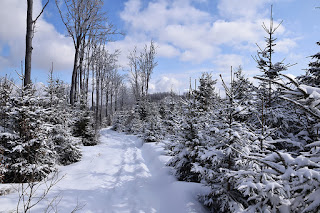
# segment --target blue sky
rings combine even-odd
[[[260,73],[255,63],[251,56],[256,54],[256,43],[263,47],[265,34],[261,26],[262,22],[268,23],[270,12],[270,5],[273,4],[274,18],[275,22],[284,21],[277,33],[276,59],[281,60],[286,57],[286,63],[299,63],[285,72],[295,75],[302,74],[310,61],[307,57],[320,51],[315,42],[320,40],[320,9],[314,9],[320,5],[320,0],[176,0],[105,0],[103,9],[108,13],[109,19],[118,29],[127,34],[121,37],[115,37],[116,41],[108,44],[108,50],[121,49],[119,60],[122,72],[126,72],[128,51],[135,46],[141,48],[152,39],[157,43],[157,57],[158,65],[154,71],[151,84],[151,92],[167,91],[172,88],[177,92],[183,93],[189,86],[189,78],[198,78],[202,72],[212,72],[216,79],[220,73],[227,79],[230,72],[230,66],[237,67],[241,65],[246,75],[250,78]],[[38,21],[34,40],[32,79],[36,82],[45,82],[52,62],[54,63],[55,75],[65,81],[70,83],[73,60],[73,48],[71,38],[65,36],[67,33],[56,8],[54,0],[51,0],[43,15]],[[0,0],[0,17],[2,21],[0,25],[0,76],[8,74],[13,78],[17,79],[16,71],[20,71],[20,65],[24,58],[26,0]],[[45,0],[34,0],[35,14],[39,12]]]

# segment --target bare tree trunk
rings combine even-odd
[[[80,93],[80,103],[83,107],[84,103],[85,89],[84,80],[85,76],[83,63],[84,59],[85,49],[85,39],[83,39],[82,44],[80,50],[79,67],[79,76],[80,90],[79,95]]]
[[[27,0],[27,19],[26,38],[25,66],[24,85],[25,87],[31,84],[31,60],[33,47],[32,47],[33,29],[33,21],[32,17],[33,13],[33,0]]]
[[[89,82],[90,66],[90,61],[91,63],[90,57],[90,53],[91,47],[89,43],[88,49],[86,53],[87,64],[86,65],[85,82],[85,103],[88,108],[88,104],[89,88]]]
[[[107,86],[106,95],[106,117],[108,117],[108,109],[109,95],[109,89]]]
[[[101,90],[100,95],[101,93],[100,97],[101,101],[100,99],[100,105],[99,120],[101,124],[102,122],[102,116],[103,102],[103,80],[102,77],[100,82],[101,86],[100,85]]]
[[[94,103],[94,96],[95,84],[94,73],[95,75],[94,70],[94,61],[92,61],[92,90],[91,94],[92,104],[92,110],[94,111],[95,108]]]
[[[121,90],[121,96],[120,109],[121,111],[125,110],[123,109],[124,107],[124,100],[125,96],[124,98],[125,94],[125,87],[126,86],[122,85]]]
[[[100,78],[99,74],[100,70],[99,70],[100,68],[98,64],[96,71],[96,105],[95,109],[96,108],[95,112],[96,124],[96,131],[98,130],[100,126],[99,119],[99,109],[100,103],[99,105],[100,93]]]
[[[111,85],[110,98],[110,113],[111,117],[113,114],[113,88],[112,90],[113,85]]]
[[[32,41],[34,34],[34,26],[39,17],[41,16],[46,6],[48,5],[49,1],[49,0],[46,3],[43,7],[41,11],[37,17],[33,20],[33,0],[27,0],[27,16],[26,23],[27,21],[26,32],[26,41],[25,60],[25,66],[24,81],[24,85],[27,89],[27,86],[31,84],[31,72],[32,52],[33,48],[32,45]]]
[[[76,98],[77,76],[77,69],[78,65],[79,51],[80,43],[80,39],[78,36],[77,41],[77,42],[75,50],[74,63],[72,75],[71,89],[70,94],[70,103],[73,107],[74,106]]]
[[[79,71],[77,66],[76,76],[75,91],[75,103],[78,102],[79,94]]]
[[[117,109],[117,105],[118,101],[117,103],[118,95],[118,89],[116,89],[115,96],[115,110],[114,110],[116,113]]]

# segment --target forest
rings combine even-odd
[[[304,74],[294,77],[288,73],[294,64],[274,60],[276,53],[274,48],[277,44],[275,33],[281,24],[274,24],[271,5],[271,16],[268,24],[261,23],[265,33],[265,46],[257,46],[257,54],[250,59],[255,61],[260,74],[254,76],[255,82],[250,81],[242,67],[230,67],[229,80],[221,74],[219,79],[214,79],[212,73],[204,72],[199,79],[190,79],[190,89],[183,94],[176,94],[174,91],[150,94],[150,82],[154,69],[157,65],[157,47],[152,39],[142,47],[132,49],[127,55],[129,69],[126,75],[120,72],[118,61],[119,51],[110,52],[106,46],[106,42],[111,42],[114,36],[121,36],[122,32],[112,25],[105,25],[108,21],[106,14],[102,10],[103,0],[55,0],[61,20],[74,44],[74,62],[70,84],[54,77],[54,63],[50,69],[47,81],[42,88],[37,88],[31,81],[32,38],[37,36],[35,29],[36,22],[46,8],[49,0],[44,5],[40,14],[32,15],[32,0],[28,0],[25,64],[21,64],[20,82],[16,83],[7,76],[0,76],[0,185],[11,183],[23,183],[27,190],[20,191],[19,200],[23,210],[19,210],[19,203],[16,211],[28,212],[34,207],[28,199],[33,197],[32,190],[36,190],[37,184],[58,170],[58,166],[69,165],[81,161],[82,156],[81,147],[99,145],[100,129],[111,126],[114,131],[137,135],[146,143],[162,143],[170,159],[166,166],[172,168],[172,174],[180,181],[200,183],[210,189],[207,193],[199,194],[198,199],[209,212],[320,212],[320,131],[320,52],[311,55],[311,60]],[[219,93],[216,87],[219,82],[225,90]],[[0,199],[10,192],[0,191]]]

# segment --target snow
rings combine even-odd
[[[103,129],[101,132],[100,142],[98,145],[89,147],[82,147],[83,157],[81,161],[68,166],[63,166],[59,167],[61,177],[65,175],[62,180],[51,189],[46,199],[34,207],[30,212],[43,212],[51,200],[57,196],[62,200],[57,204],[58,212],[71,212],[78,205],[83,207],[79,212],[93,213],[108,212],[144,212],[148,213],[157,212],[164,213],[207,212],[204,208],[197,200],[197,195],[208,190],[199,184],[177,181],[171,174],[170,168],[165,166],[170,157],[164,155],[164,143],[147,143],[143,144],[141,140],[135,136],[127,135],[115,132],[109,129]],[[16,192],[1,197],[0,202],[0,212],[6,212],[15,209],[18,197]],[[5,184],[0,184],[3,187],[9,187]],[[41,188],[37,190],[41,192]]]
[[[244,110],[245,108],[239,105],[239,107],[238,105],[235,109],[235,112],[240,112]]]
[[[320,146],[320,141],[316,141],[312,143],[306,145],[306,147],[313,147]]]
[[[275,189],[282,188],[282,187],[279,183],[275,182],[270,182],[266,184],[265,189],[267,191],[271,191],[273,193]]]
[[[318,99],[320,96],[320,88],[310,86],[301,84],[300,86],[299,84],[299,88],[305,91],[306,93],[307,94],[311,96],[313,98]]]

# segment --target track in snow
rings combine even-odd
[[[146,143],[142,147],[142,141],[136,137],[115,132],[109,129],[104,129],[101,131],[100,144],[92,147],[83,147],[83,157],[81,161],[68,166],[60,167],[61,175],[65,174],[65,176],[50,192],[47,198],[48,202],[44,201],[36,206],[31,212],[43,212],[43,210],[52,198],[59,195],[62,200],[57,204],[58,212],[71,212],[77,204],[85,206],[79,212],[105,213],[114,212],[151,213],[155,212],[166,213],[205,212],[204,208],[197,202],[196,197],[199,192],[203,190],[199,184],[192,183],[178,182],[169,173],[169,169],[165,167],[164,162],[160,160],[167,158],[163,156],[159,156],[163,150],[160,145]],[[5,206],[6,210],[14,208],[15,201],[17,197],[16,193],[0,198],[0,212],[3,210],[1,206]]]

